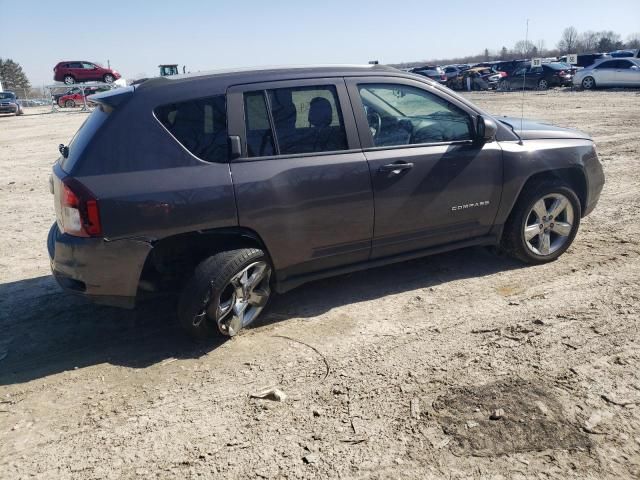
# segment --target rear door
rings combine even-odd
[[[321,78],[315,79],[233,86],[228,92],[230,118],[229,133],[242,138],[242,155],[231,162],[231,167],[240,225],[258,233],[268,248],[280,279],[367,260],[370,252],[373,223],[373,204],[371,182],[367,162],[361,150],[353,115],[343,78]]]
[[[363,79],[357,78],[347,79],[348,90],[352,102],[363,148],[370,167],[374,193],[375,221],[372,257],[379,258],[486,235],[492,227],[502,191],[502,150],[496,142],[479,145],[474,142],[476,114],[456,99],[424,83],[406,79],[381,77]]]

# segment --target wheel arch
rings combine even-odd
[[[163,238],[152,243],[153,247],[145,260],[140,276],[139,286],[142,290],[153,291],[170,291],[179,287],[193,271],[198,264],[211,255],[226,250],[241,248],[258,248],[263,250],[273,265],[268,248],[258,233],[251,229],[243,227],[230,227],[209,230],[186,232]]]
[[[522,185],[510,209],[508,216],[510,216],[526,188],[533,183],[545,180],[561,180],[571,187],[575,192],[580,202],[581,212],[584,212],[587,205],[588,193],[587,180],[583,168],[579,166],[573,166],[564,168],[544,170],[530,175]]]

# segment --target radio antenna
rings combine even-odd
[[[525,90],[526,76],[527,68],[525,62],[525,68],[523,77],[522,92],[521,115],[521,134],[523,130],[524,107],[525,99]],[[525,52],[529,53],[528,52],[528,38],[529,24],[529,20],[527,17],[526,22],[525,47]],[[522,136],[521,138],[521,144],[522,142]]]

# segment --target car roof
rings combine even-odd
[[[291,80],[307,78],[369,75],[389,75],[406,76],[407,73],[392,67],[381,65],[301,65],[297,66],[277,66],[214,70],[152,78],[137,86],[138,89],[147,89],[164,85],[190,84],[198,80],[219,80],[227,85],[265,82],[283,80]]]

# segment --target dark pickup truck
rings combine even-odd
[[[51,178],[57,217],[47,240],[52,270],[60,285],[103,304],[131,307],[144,292],[179,292],[178,319],[187,331],[199,339],[214,334],[234,335],[258,316],[274,291],[281,293],[312,280],[473,245],[497,246],[526,263],[541,264],[555,260],[572,244],[582,218],[594,209],[605,181],[593,141],[585,133],[534,122],[491,116],[448,89],[424,77],[377,65],[222,71],[151,79],[138,86],[118,89],[90,97],[98,106],[67,146],[63,146]]]

